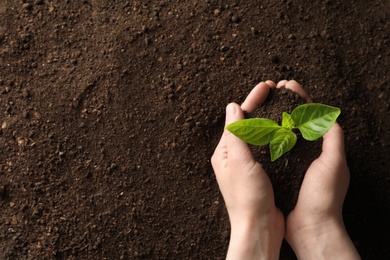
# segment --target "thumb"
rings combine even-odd
[[[247,144],[243,141],[231,133],[227,130],[225,130],[226,134],[226,141],[228,157],[228,160],[245,159],[252,159],[253,156]],[[238,104],[234,103],[230,103],[226,109],[226,126],[237,121],[245,118],[244,114],[241,108]]]
[[[240,106],[237,104],[233,102],[233,103],[228,104],[226,108],[226,116],[225,127],[228,125],[237,121],[245,118],[244,114]]]
[[[343,131],[339,124],[335,123],[329,131],[324,135],[323,139],[323,143],[322,152],[325,156],[329,158],[333,158],[335,157],[340,159],[344,159],[345,158],[344,137]]]
[[[342,129],[336,122],[329,131],[324,135],[322,152],[319,158],[312,163],[305,175],[299,195],[297,207],[301,207],[305,208],[309,205],[317,205],[316,211],[320,210],[324,211],[335,210],[340,213],[348,187],[349,181],[349,171],[346,160],[344,149],[344,139]]]

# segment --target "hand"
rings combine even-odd
[[[286,239],[293,249],[299,259],[360,259],[357,252],[344,227],[342,216],[342,208],[349,183],[349,171],[345,157],[343,132],[340,126],[336,123],[323,137],[323,143],[322,152],[319,158],[314,161],[306,172],[300,191],[296,207],[287,217],[286,228]],[[293,90],[309,101],[308,96],[296,81],[279,82],[278,87],[282,85]]]
[[[227,259],[252,259],[256,258],[265,259],[278,259],[281,245],[284,235],[284,218],[280,210],[275,207],[273,191],[271,183],[266,173],[260,164],[256,162],[247,144],[226,130],[225,130],[211,160],[219,186],[225,201],[231,224],[231,235]],[[245,118],[243,111],[253,112],[256,107],[265,101],[271,87],[275,87],[275,83],[271,81],[266,81],[259,84],[253,89],[244,102],[241,107],[233,103],[229,104],[226,109],[226,125]]]
[[[251,152],[246,144],[225,130],[212,158],[212,162],[216,177],[225,201],[231,223],[231,237],[227,258],[240,259],[251,259],[255,258],[278,259],[282,239],[284,231],[284,219],[282,213],[275,207],[272,187],[269,179],[260,164],[255,161]],[[358,254],[344,227],[342,217],[342,207],[349,183],[349,172],[345,158],[343,134],[341,127],[336,123],[324,137],[322,154],[310,166],[304,178],[296,207],[287,218],[286,229],[286,239],[293,248],[299,259],[360,259]],[[255,87],[241,106],[234,104],[228,105],[226,115],[226,125],[244,118],[242,110],[251,112],[266,99],[270,88],[275,88],[275,83],[268,81]],[[296,81],[285,81],[278,82],[277,88],[283,86],[296,92],[310,103],[311,99]]]

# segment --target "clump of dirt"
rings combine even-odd
[[[255,157],[263,166],[270,178],[275,192],[275,203],[282,211],[286,216],[295,206],[298,196],[300,187],[305,173],[309,166],[321,153],[321,139],[314,141],[308,141],[303,138],[300,133],[297,133],[298,137],[296,145],[287,153],[272,163],[270,157],[269,146],[250,146]],[[271,90],[269,96],[264,104],[248,116],[251,117],[258,117],[271,119],[281,124],[281,116],[283,112],[291,113],[294,108],[298,106],[306,103],[306,101],[293,91],[283,88]]]

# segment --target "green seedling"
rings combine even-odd
[[[298,129],[305,140],[314,141],[322,137],[333,125],[341,112],[339,108],[316,103],[311,103],[298,106],[289,115],[286,111],[282,113],[282,121],[281,125],[272,120],[263,118],[253,118],[240,120],[229,125],[225,128],[242,140],[250,144],[251,144],[260,146],[270,144],[271,161],[273,162],[292,149],[296,143],[297,139],[297,135],[293,130]]]

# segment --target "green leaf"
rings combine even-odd
[[[272,162],[276,160],[282,156],[284,154],[291,150],[296,143],[297,139],[297,137],[295,133],[290,130],[285,129],[281,129],[277,130],[274,134],[273,138],[270,143],[270,147],[271,159]]]
[[[283,112],[282,115],[282,126],[290,130],[292,130],[295,126],[295,124],[291,116],[291,115],[286,112]]]
[[[274,121],[269,119],[259,118],[253,118],[249,119],[243,119],[228,125],[226,129],[235,135],[242,140],[250,144],[257,145],[265,145],[269,143],[272,139],[273,135],[275,131],[281,128],[278,123]]]
[[[312,141],[316,140],[324,135],[332,126],[341,112],[339,108],[321,104],[313,103],[297,106],[292,112],[291,116],[296,126],[301,132],[303,136],[307,140]]]

